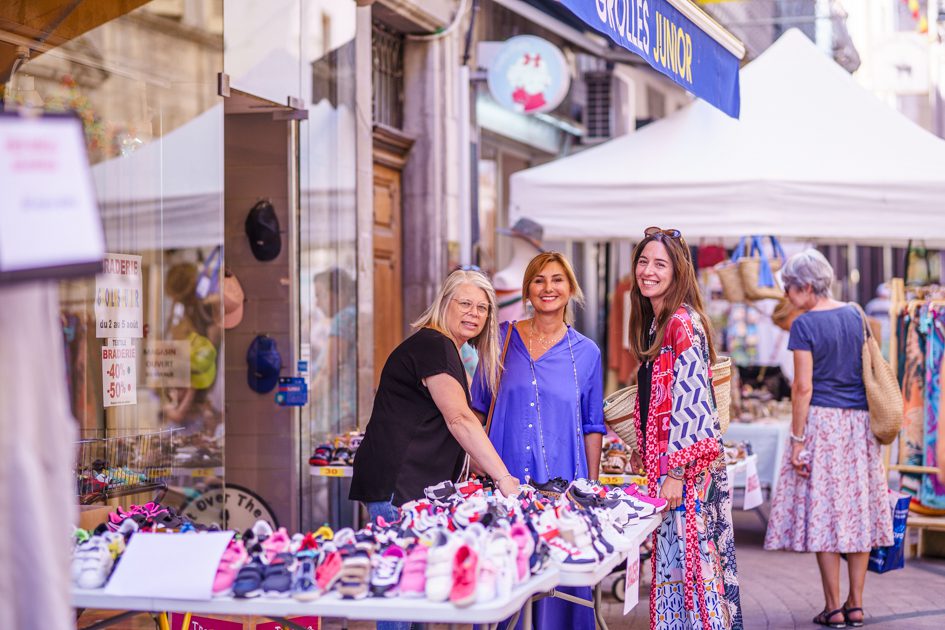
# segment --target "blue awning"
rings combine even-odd
[[[694,95],[702,99],[734,118],[738,118],[740,109],[739,82],[739,62],[744,50],[742,44],[686,0],[559,0],[590,27],[604,34],[617,44],[641,56],[654,68]],[[697,22],[713,26],[714,34],[704,30]]]

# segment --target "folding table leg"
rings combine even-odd
[[[609,630],[603,615],[602,606],[602,601],[601,584],[599,583],[594,586],[593,594],[595,621],[596,619],[597,627],[601,630]]]

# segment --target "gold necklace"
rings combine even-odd
[[[536,338],[539,344],[547,350],[554,346],[564,336],[560,332],[553,335],[547,339],[541,334],[537,330],[534,323],[534,318],[531,321],[531,331],[530,340]],[[568,329],[565,325],[565,331]],[[531,348],[529,348],[529,349],[531,353]]]

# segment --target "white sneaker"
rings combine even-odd
[[[480,557],[483,563],[489,562],[495,569],[494,593],[497,598],[501,600],[509,598],[515,585],[517,568],[516,563],[517,546],[505,530],[497,529],[490,532],[483,546],[484,552]],[[489,599],[476,598],[480,601],[492,601]]]
[[[441,530],[433,547],[428,552],[426,572],[426,595],[428,600],[435,602],[443,602],[448,600],[452,586],[453,559],[459,546],[459,539],[449,535],[445,530]]]
[[[73,582],[80,589],[94,589],[101,588],[108,579],[114,564],[114,559],[109,547],[110,541],[101,536],[94,536],[87,541],[78,546],[73,554],[72,569]]]

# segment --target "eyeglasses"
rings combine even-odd
[[[662,229],[656,226],[652,226],[645,229],[644,232],[645,236],[650,237],[655,237],[659,235],[663,235],[675,239],[679,239],[681,236],[681,232],[677,229]]]
[[[462,313],[469,314],[475,311],[480,317],[487,317],[490,311],[490,306],[486,304],[475,304],[470,300],[452,298],[459,306]]]

